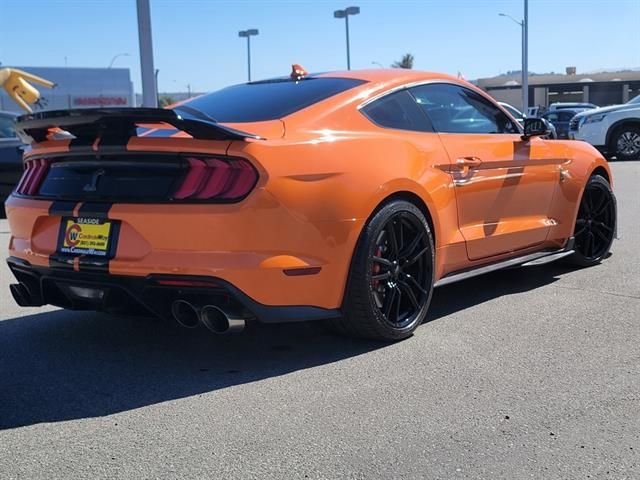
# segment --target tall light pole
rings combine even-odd
[[[151,21],[149,0],[137,0],[138,31],[142,82],[143,107],[157,107],[157,94],[155,82],[152,39],[151,30]]]
[[[247,29],[249,30],[239,31],[237,36],[242,37],[247,39],[247,55],[248,77],[248,81],[251,82],[251,61],[250,38],[252,36],[256,36],[260,33],[258,29]]]
[[[505,13],[499,13],[499,16],[508,18],[517,24],[521,27],[522,43],[522,78],[521,82],[522,90],[522,109],[524,114],[526,115],[529,105],[528,84],[528,0],[524,0],[524,20],[520,21]]]
[[[114,63],[117,58],[124,56],[130,56],[129,53],[120,53],[113,56],[109,64],[108,68],[112,68]]]
[[[360,8],[355,6],[347,8],[343,10],[338,10],[334,11],[334,17],[339,19],[343,18],[345,19],[346,35],[347,66],[347,69],[350,70],[350,51],[349,28],[349,15],[355,15],[360,13]]]

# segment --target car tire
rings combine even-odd
[[[344,301],[342,318],[333,321],[333,326],[342,333],[382,341],[396,341],[409,337],[424,320],[430,303],[433,290],[434,260],[434,247],[432,233],[424,214],[414,204],[401,200],[394,200],[382,206],[369,220],[361,233],[353,258]]]
[[[628,124],[630,125],[623,125],[616,130],[611,138],[609,149],[612,155],[615,155],[618,160],[627,160],[640,159],[640,127]]]
[[[574,247],[575,253],[568,258],[569,262],[576,266],[583,267],[591,266],[599,263],[608,256],[614,238],[616,234],[617,211],[616,198],[607,180],[598,174],[590,177],[585,187],[581,200],[574,230],[575,243]]]

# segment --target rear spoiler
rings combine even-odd
[[[131,137],[138,137],[138,125],[165,123],[198,139],[209,140],[234,140],[261,139],[261,137],[224,126],[214,121],[193,116],[187,112],[182,113],[175,110],[158,108],[101,108],[99,109],[75,109],[40,112],[20,116],[17,120],[16,129],[19,136],[25,143],[41,142],[49,138],[52,129],[59,129],[71,135],[81,143],[92,143],[99,137],[101,144],[112,145],[125,145]]]

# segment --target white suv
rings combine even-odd
[[[620,160],[640,159],[640,96],[637,96],[625,104],[607,107],[592,109],[578,114],[571,119],[569,130],[569,138],[586,141],[610,156],[614,156]]]

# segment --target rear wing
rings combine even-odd
[[[101,144],[112,145],[126,144],[130,138],[138,136],[139,125],[148,124],[167,124],[197,139],[210,140],[234,140],[261,139],[261,137],[224,126],[212,120],[195,117],[187,112],[182,113],[176,110],[157,108],[102,108],[100,109],[76,109],[39,112],[20,116],[17,120],[16,129],[20,138],[27,144],[41,142],[50,138],[51,134],[71,136],[81,143],[92,143],[99,137]]]

